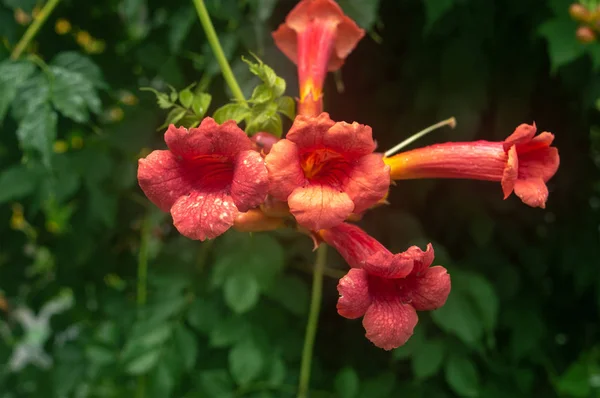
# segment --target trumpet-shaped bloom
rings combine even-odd
[[[234,121],[228,121],[219,126],[212,118],[205,118],[198,128],[187,129],[170,125],[165,135],[165,142],[170,150],[156,150],[143,159],[139,159],[138,178],[139,184],[147,197],[163,211],[170,211],[175,226],[180,233],[192,239],[204,240],[213,238],[222,234],[232,226],[240,211],[244,212],[260,204],[265,199],[268,188],[267,170],[260,154],[254,150],[252,142]]]
[[[370,127],[356,123],[333,122],[327,113],[322,113],[318,118],[299,115],[285,138],[274,144],[265,159],[269,175],[269,192],[275,199],[288,202],[290,211],[301,225],[312,230],[316,230],[333,227],[341,223],[352,213],[360,213],[376,203],[385,196],[389,186],[389,168],[383,162],[381,154],[374,154],[375,145]]]
[[[322,110],[322,89],[327,71],[335,71],[343,65],[345,59],[364,35],[364,30],[360,29],[353,20],[346,16],[334,0],[301,0],[288,15],[285,21],[273,34],[276,44],[282,52],[298,66],[300,90],[299,109],[299,114],[317,116]]]
[[[363,318],[366,337],[378,347],[388,350],[401,346],[411,337],[418,320],[417,311],[434,310],[444,305],[451,289],[450,277],[444,267],[438,266],[430,267],[435,254],[430,243],[425,252],[414,246],[402,253],[393,255],[376,240],[354,225],[345,223],[331,229],[319,231],[319,236],[327,243],[336,248],[352,268],[338,283],[339,298],[337,308],[340,315],[349,319]]]
[[[391,178],[395,180],[400,179],[431,178],[460,178],[484,180],[501,182],[505,200],[513,191],[528,206],[544,208],[548,197],[547,181],[554,176],[559,166],[560,161],[557,148],[550,146],[554,138],[553,134],[544,132],[535,137],[536,125],[521,124],[504,142],[479,141],[460,143],[447,143],[428,146],[399,154],[383,160],[391,167]]]

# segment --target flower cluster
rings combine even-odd
[[[174,225],[180,233],[192,239],[204,240],[217,237],[232,226],[241,231],[267,231],[291,225],[309,233],[317,244],[328,244],[339,252],[352,269],[339,281],[338,314],[349,319],[362,318],[367,338],[377,346],[387,350],[402,346],[412,334],[418,318],[416,312],[436,309],[444,304],[450,292],[450,277],[443,266],[433,266],[434,252],[430,244],[424,251],[414,246],[399,254],[393,254],[364,231],[348,222],[386,199],[392,180],[420,178],[465,178],[500,182],[505,198],[513,192],[527,205],[544,208],[548,196],[546,182],[557,172],[559,157],[556,148],[550,147],[554,136],[546,131],[535,137],[536,125],[520,125],[504,142],[475,142],[438,144],[387,157],[377,151],[370,126],[355,123],[337,122],[322,111],[323,85],[327,71],[337,70],[365,33],[332,0],[301,0],[273,35],[276,45],[298,66],[300,85],[299,112],[285,138],[278,139],[264,132],[250,138],[231,120],[220,125],[210,118],[205,118],[198,128],[184,129],[171,125],[164,136],[169,150],[157,150],[139,161],[138,177],[140,186],[150,200],[163,210],[171,213]]]

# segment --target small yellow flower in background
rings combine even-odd
[[[138,102],[138,98],[130,92],[124,91],[120,96],[119,101],[126,105],[132,106],[137,104]]]
[[[76,41],[80,46],[85,47],[89,45],[93,39],[90,34],[86,31],[83,31],[83,30],[76,33]]]
[[[124,112],[122,108],[118,107],[115,106],[109,110],[108,111],[106,115],[107,120],[111,122],[115,122],[120,121],[124,118]]]
[[[68,145],[66,141],[62,140],[58,140],[54,142],[53,147],[53,151],[56,153],[60,154],[66,152],[68,149]]]
[[[73,149],[80,149],[82,148],[84,143],[83,139],[80,135],[76,134],[75,134],[70,137],[70,144]]]
[[[60,35],[64,35],[70,32],[72,28],[71,24],[68,20],[61,18],[60,18],[56,21],[55,25],[55,29],[56,33]]]
[[[104,51],[106,47],[106,43],[102,40],[91,39],[93,40],[87,45],[84,48],[85,51],[90,54],[98,54],[104,52]]]
[[[61,228],[59,224],[55,221],[54,220],[50,220],[46,222],[46,230],[51,233],[54,234],[58,234],[60,231],[61,233]]]
[[[20,8],[16,8],[14,12],[14,17],[16,22],[21,25],[26,25],[30,23],[31,21],[31,16],[24,11]]]
[[[17,230],[24,230],[27,224],[24,218],[23,211],[23,205],[16,203],[12,207],[12,216],[10,220],[10,225],[12,229]]]

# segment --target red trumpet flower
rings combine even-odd
[[[252,142],[234,121],[228,121],[219,126],[212,118],[205,118],[198,128],[187,129],[170,125],[165,135],[165,142],[170,150],[155,150],[144,159],[139,159],[138,178],[139,184],[147,197],[163,211],[170,211],[175,226],[180,233],[192,239],[204,240],[219,236],[231,227],[240,211],[244,212],[262,203],[267,195],[268,185],[267,171],[262,156],[253,147]]]

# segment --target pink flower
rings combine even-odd
[[[265,159],[269,175],[269,192],[274,198],[288,203],[290,211],[300,225],[312,230],[316,230],[333,227],[341,223],[352,213],[360,213],[376,203],[386,195],[389,185],[389,169],[383,162],[380,154],[374,154],[375,145],[370,127],[356,123],[333,122],[326,112],[316,117],[297,116],[286,138],[274,144]]]
[[[165,142],[170,150],[155,150],[145,158],[139,160],[138,177],[139,184],[147,197],[163,211],[170,211],[176,228],[182,234],[192,239],[204,240],[219,236],[231,227],[240,211],[244,212],[260,204],[266,198],[268,187],[267,171],[261,155],[252,149],[253,144],[243,131],[232,120],[219,125],[211,118],[205,118],[198,128],[187,129],[170,125],[165,135]]]
[[[394,349],[404,344],[412,335],[418,320],[417,311],[434,310],[444,305],[451,289],[450,277],[443,266],[430,267],[434,257],[433,247],[429,244],[425,253],[414,245],[402,253],[393,255],[376,240],[354,225],[343,223],[334,228],[319,231],[319,236],[327,243],[337,249],[352,268],[339,282],[338,289],[340,296],[337,306],[338,313],[345,318],[352,319],[363,317],[363,325],[366,331],[366,337],[377,346],[386,350]]]
[[[400,179],[431,178],[460,178],[484,180],[501,182],[505,200],[513,191],[528,206],[544,208],[548,197],[546,182],[552,178],[558,169],[560,161],[557,149],[550,146],[554,138],[553,134],[544,132],[535,137],[536,125],[521,124],[504,142],[494,142],[484,141],[448,143],[429,146],[398,154],[384,160],[391,168],[391,178],[395,180]]]
[[[327,71],[335,71],[343,65],[345,59],[364,35],[364,30],[360,29],[353,20],[346,16],[334,0],[301,0],[288,15],[285,22],[272,34],[276,44],[285,55],[298,65],[300,92],[299,107],[298,114],[316,116],[322,112],[322,89]]]

